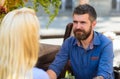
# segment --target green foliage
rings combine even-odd
[[[65,79],[75,79],[74,75],[73,77],[72,74],[68,71],[66,71],[65,75]]]
[[[60,0],[34,0],[34,4],[35,4],[33,8],[36,10],[38,10],[38,7],[41,6],[42,6],[44,10],[46,13],[47,15],[48,13],[49,19],[50,19],[48,25],[47,23],[47,28],[49,25],[54,19],[57,15],[59,10],[60,4],[61,4]]]
[[[61,2],[60,0],[28,0],[30,1],[26,0],[5,0],[4,5],[1,5],[5,8],[6,8],[7,11],[5,12],[8,12],[15,9],[22,7],[29,7],[35,9],[35,11],[38,11],[39,6],[42,6],[45,12],[49,17],[49,23],[47,24],[47,28],[48,26],[54,19],[58,14],[59,9]],[[25,6],[25,3],[26,5],[29,1],[32,2],[33,5],[29,6],[31,5],[28,6]],[[5,14],[6,13],[2,13],[1,15],[0,13],[0,19],[2,19]],[[2,12],[1,9],[0,12]]]

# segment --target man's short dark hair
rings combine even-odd
[[[80,15],[85,14],[89,14],[90,15],[90,19],[89,17],[90,21],[92,21],[96,20],[97,16],[97,14],[94,8],[95,7],[90,6],[92,5],[86,4],[80,4],[82,5],[78,5],[75,9],[74,8],[73,15],[76,14]]]

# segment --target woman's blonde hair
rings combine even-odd
[[[39,40],[39,21],[34,11],[34,10],[27,8],[22,8],[10,12],[4,17],[0,26],[0,79],[30,79],[30,75],[29,71],[31,71],[34,65],[35,65],[38,58],[38,54]]]

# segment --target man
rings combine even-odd
[[[82,4],[84,5],[80,5],[75,8],[73,14],[73,30],[74,36],[72,36],[67,39],[66,39],[61,48],[59,52],[56,56],[55,60],[53,62],[49,67],[48,71],[47,72],[51,78],[52,79],[56,79],[57,77],[63,69],[68,59],[69,61],[70,59],[70,63],[75,77],[75,79],[113,79],[113,60],[114,56],[113,51],[113,45],[111,40],[100,33],[97,32],[93,30],[96,24],[96,19],[97,15],[95,9],[91,6],[87,4]]]

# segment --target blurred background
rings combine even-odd
[[[41,40],[42,38],[41,42],[44,43],[59,45],[61,45],[63,41],[63,36],[65,32],[66,25],[71,22],[72,22],[72,14],[73,10],[77,5],[87,3],[93,6],[97,12],[98,17],[97,20],[97,24],[95,30],[101,32],[113,32],[117,34],[118,35],[119,35],[120,29],[120,0],[61,0],[61,4],[59,12],[57,16],[52,22],[49,26],[50,27],[46,28],[46,24],[47,24],[49,19],[47,15],[43,12],[45,11],[41,9],[43,8],[40,8],[37,14],[39,18],[41,25],[41,32],[40,30]]]

